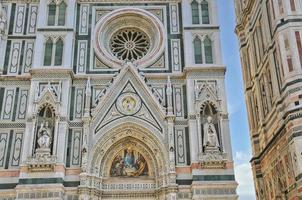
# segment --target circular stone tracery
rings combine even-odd
[[[94,41],[93,46],[95,54],[101,62],[109,67],[116,68],[120,68],[127,62],[131,62],[139,68],[143,68],[151,66],[154,63],[163,55],[165,47],[166,33],[163,23],[154,15],[150,12],[139,8],[130,8],[128,7],[115,10],[104,15],[100,19],[96,24],[94,30]],[[128,33],[132,37],[136,35],[141,36],[143,40],[130,40]],[[119,35],[122,34],[123,38],[115,37]],[[138,43],[142,42],[142,44]]]
[[[150,40],[148,36],[143,32],[138,29],[124,29],[120,30],[114,34],[110,41],[110,47],[112,52],[114,56],[121,60],[128,61],[133,61],[138,60],[142,58],[147,54],[150,47]]]

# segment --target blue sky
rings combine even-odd
[[[232,138],[233,153],[235,162],[235,167],[236,179],[239,184],[237,192],[238,192],[240,200],[255,200],[255,195],[253,182],[251,169],[249,161],[251,157],[251,147],[250,143],[246,109],[243,90],[243,84],[241,68],[239,56],[239,50],[238,41],[234,31],[235,26],[234,5],[233,0],[218,0],[219,8],[219,15],[221,27],[221,33],[223,57],[224,63],[227,67],[226,83],[227,91],[228,106],[230,117],[230,126]]]

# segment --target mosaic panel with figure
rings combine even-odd
[[[135,150],[131,147],[127,147],[118,153],[113,160],[111,167],[110,174],[113,177],[131,177],[148,176],[149,172],[147,163],[145,159],[142,154]]]

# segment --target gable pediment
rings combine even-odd
[[[95,109],[92,114],[92,121],[95,133],[100,132],[103,127],[117,120],[124,118],[131,118],[135,120],[142,120],[148,123],[160,131],[162,131],[166,115],[163,107],[154,96],[153,94],[139,74],[136,68],[131,65],[127,65],[117,76],[107,90],[106,94],[103,95]]]

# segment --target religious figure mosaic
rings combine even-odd
[[[131,177],[148,176],[148,166],[146,161],[142,154],[141,154],[133,149],[132,147],[128,147],[116,155],[111,166],[110,175],[114,177]]]

